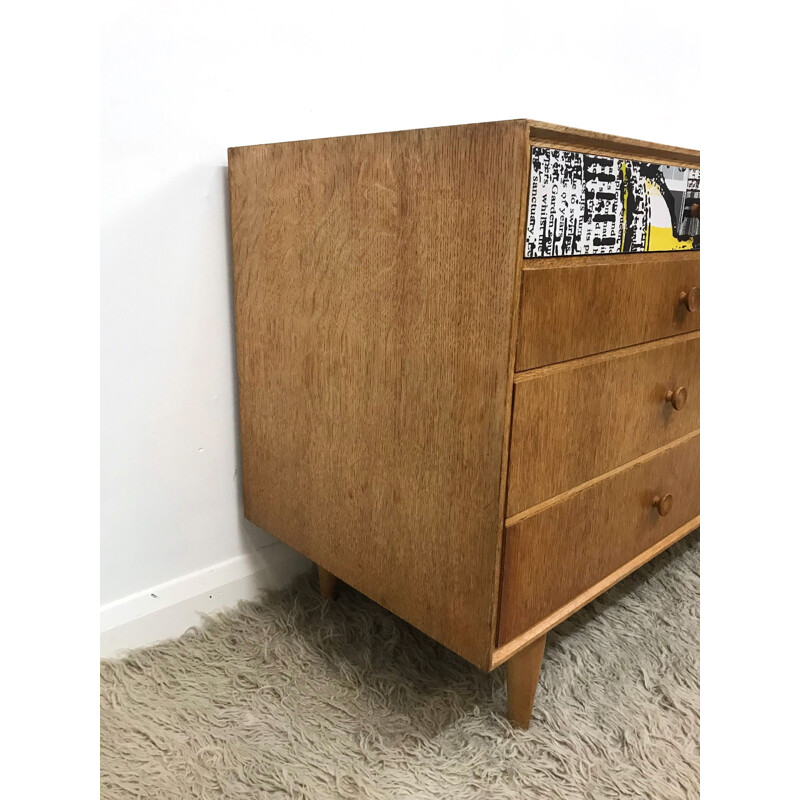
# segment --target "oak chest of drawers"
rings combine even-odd
[[[482,669],[508,662],[509,716],[517,725],[528,725],[547,631],[637,567],[699,525],[699,152],[521,120],[502,122],[232,148],[229,163],[244,503],[246,517],[318,563],[322,591],[330,595],[340,578]]]

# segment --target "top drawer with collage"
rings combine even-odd
[[[534,146],[531,150],[530,185],[524,255],[526,260],[572,256],[700,250],[700,170],[696,169]]]

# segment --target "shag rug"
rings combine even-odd
[[[487,675],[351,589],[343,586],[335,603],[320,600],[313,576],[302,577],[288,589],[215,616],[178,638],[101,663],[101,782],[103,798],[201,798],[455,800],[640,798],[654,800],[699,797],[699,535],[691,534],[549,633],[530,730],[513,730],[505,719],[505,667]]]

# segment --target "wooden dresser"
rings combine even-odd
[[[231,148],[229,162],[244,503],[246,517],[318,563],[322,591],[331,597],[340,578],[485,671],[508,662],[508,717],[519,726],[529,722],[546,633],[593,598],[699,525],[699,152],[524,120],[501,122]]]

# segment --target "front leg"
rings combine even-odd
[[[507,715],[510,722],[516,727],[526,730],[529,726],[545,645],[546,633],[510,658],[507,664]]]

